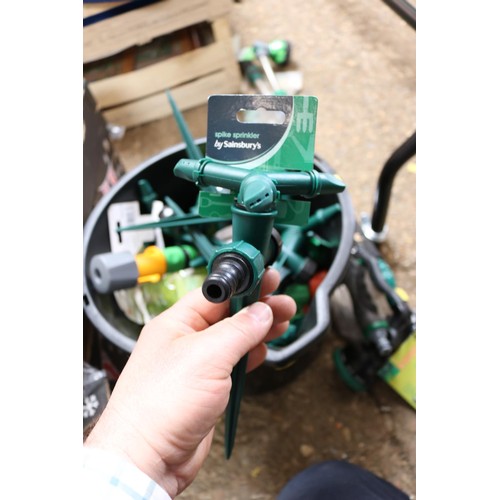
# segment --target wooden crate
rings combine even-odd
[[[107,122],[129,128],[168,116],[172,113],[164,90],[169,89],[178,106],[182,110],[205,104],[210,94],[238,92],[240,87],[240,73],[233,47],[232,35],[227,17],[232,4],[231,0],[163,0],[141,8],[83,27],[84,70],[99,61],[106,70],[106,61],[119,60],[119,71],[115,75],[89,81],[89,88],[96,101],[97,105]],[[183,51],[134,70],[127,62],[127,54],[138,47],[143,47],[166,35],[179,36],[182,30],[205,22],[212,35],[209,43],[190,50]],[[84,17],[94,14],[104,4],[85,4],[93,7],[84,9]],[[104,9],[114,5],[108,3]]]

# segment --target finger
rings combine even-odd
[[[268,347],[263,343],[257,346],[249,352],[248,356],[247,365],[247,373],[253,370],[262,364],[265,360],[267,353]],[[290,321],[286,321],[277,325],[273,326],[267,336],[265,337],[264,342],[268,342],[283,335],[288,329],[290,325]]]
[[[262,342],[272,327],[273,321],[273,316],[271,307],[262,302],[256,302],[247,307],[230,317],[226,318],[214,325],[206,329],[200,339],[203,339],[203,348],[205,356],[210,357],[221,357],[222,352],[227,368],[231,370],[244,355]]]
[[[162,323],[165,328],[172,323],[185,325],[185,331],[200,331],[206,328],[210,325],[220,320],[229,313],[229,302],[217,303],[209,302],[204,296],[200,287],[189,292],[170,307],[152,320],[157,323]]]
[[[250,351],[248,356],[247,363],[246,371],[247,373],[255,369],[262,364],[265,360],[267,352],[267,348],[265,344],[260,344]]]
[[[264,297],[274,292],[278,288],[281,279],[280,274],[276,269],[271,268],[267,268],[263,276],[260,294],[260,297]]]
[[[190,292],[180,299],[175,304],[152,320],[166,328],[171,321],[181,327],[180,333],[188,333],[194,331],[200,331],[219,321],[228,315],[229,311],[229,300],[219,304],[210,302],[205,298],[200,288]],[[263,296],[273,292],[279,284],[280,279],[279,272],[273,269],[267,269],[262,279],[261,294]]]
[[[288,329],[290,325],[290,321],[286,321],[273,325],[264,339],[264,342],[268,342],[277,338],[283,335]]]
[[[263,298],[262,301],[269,305],[273,311],[274,322],[275,324],[290,320],[296,313],[297,308],[295,300],[289,296],[285,295],[276,295]]]

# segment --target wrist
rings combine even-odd
[[[88,446],[84,446],[83,453],[83,498],[114,498],[118,499],[145,498],[152,500],[172,500],[171,496],[159,485],[132,463],[114,452]]]
[[[106,408],[85,441],[84,446],[88,448],[94,448],[111,453],[132,464],[155,482],[166,491],[172,499],[178,494],[178,482],[175,476],[171,474],[166,464],[152,446],[151,447],[147,441],[133,426],[123,422],[118,413],[111,408]]]

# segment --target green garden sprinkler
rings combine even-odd
[[[274,96],[222,95],[209,98],[209,131],[207,143],[207,157],[200,160],[181,159],[173,169],[176,176],[195,183],[200,189],[200,215],[215,216],[229,209],[232,220],[232,242],[218,247],[208,263],[208,275],[202,287],[203,294],[209,302],[218,303],[230,299],[230,315],[234,314],[246,306],[258,300],[265,267],[275,260],[279,251],[273,233],[275,223],[307,223],[309,205],[307,201],[291,200],[294,194],[308,199],[321,194],[340,193],[346,186],[337,175],[320,173],[312,170],[314,138],[314,129],[297,124],[305,112],[313,115],[315,125],[316,98],[300,96]],[[247,359],[246,354],[232,371],[232,384],[225,422],[225,457],[230,457],[234,443],[241,400],[244,388]],[[284,110],[285,117],[283,123],[243,123],[235,118],[237,110],[259,107]],[[296,209],[307,203],[307,216],[297,218]],[[207,189],[215,187],[223,188],[226,194],[207,193]],[[255,142],[257,138],[270,141],[268,145]],[[247,140],[229,140],[220,142],[222,138]],[[300,141],[308,147],[300,147]]]
[[[305,197],[342,192],[346,187],[336,176],[313,171],[307,172],[290,171],[286,172],[260,172],[212,162],[206,159],[200,161],[183,159],[179,161],[174,169],[174,174],[179,177],[197,183],[198,187],[216,186],[230,189],[236,196],[231,208],[232,216],[233,241],[216,249],[208,265],[209,273],[202,287],[203,294],[210,302],[217,303],[230,299],[230,314],[233,315],[243,308],[259,299],[261,281],[265,267],[273,262],[275,257],[272,244],[272,232],[278,212],[278,204],[282,195],[299,194]],[[247,359],[246,355],[238,364],[232,374],[232,385],[229,404],[226,415],[226,458],[230,457],[235,437],[240,403],[243,392]]]

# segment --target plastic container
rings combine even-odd
[[[123,176],[113,188],[100,200],[91,213],[84,227],[84,267],[83,294],[84,310],[90,321],[101,335],[101,346],[106,364],[110,363],[117,375],[122,369],[134,347],[142,327],[127,318],[118,306],[112,294],[101,294],[96,291],[87,275],[90,260],[96,254],[110,251],[108,232],[107,209],[113,203],[137,200],[137,182],[141,179],[147,179],[161,198],[169,195],[186,211],[195,204],[199,190],[195,185],[175,176],[172,170],[179,160],[188,156],[183,143],[166,150],[148,160]],[[332,251],[331,262],[325,277],[317,288],[301,325],[298,339],[283,348],[269,348],[265,363],[247,377],[248,389],[256,391],[270,389],[289,380],[313,359],[322,338],[330,326],[330,296],[333,290],[342,280],[347,266],[352,245],[355,227],[355,214],[347,191],[337,195],[321,195],[311,200],[311,211],[337,203],[341,205],[341,214],[320,229],[325,238],[340,234],[340,245]],[[332,173],[331,167],[316,155],[314,166],[315,170]],[[205,140],[197,140],[198,145],[203,149]],[[111,366],[104,366],[109,373]]]

